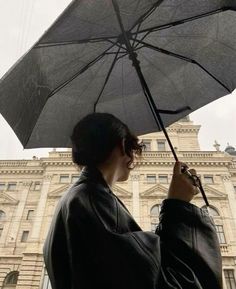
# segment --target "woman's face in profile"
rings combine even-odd
[[[126,181],[129,177],[130,171],[132,170],[133,166],[132,161],[133,163],[134,157],[133,153],[132,152],[132,157],[131,157],[126,154],[125,153],[122,157],[122,163],[121,161],[122,166],[120,170],[120,176],[118,180],[119,181]]]

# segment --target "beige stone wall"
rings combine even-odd
[[[72,184],[72,176],[78,175],[79,171],[71,160],[71,155],[69,151],[63,152],[52,151],[48,157],[39,159],[15,161],[0,161],[0,184],[5,182],[5,188],[0,191],[0,210],[5,212],[6,218],[0,221],[0,229],[3,228],[0,240],[0,289],[7,274],[13,271],[19,271],[17,289],[37,289],[42,287],[43,266],[42,247],[58,200]],[[216,225],[223,225],[226,243],[221,245],[224,268],[235,270],[236,260],[236,192],[234,186],[236,187],[236,160],[224,152],[200,151],[197,135],[200,127],[195,125],[191,122],[179,122],[168,128],[169,133],[181,161],[187,162],[190,167],[194,167],[201,177],[210,204],[218,210],[219,216],[214,218]],[[153,133],[139,138],[145,140],[151,140],[151,152],[145,152],[142,159],[138,161],[128,181],[114,185],[113,192],[121,198],[143,230],[151,231],[151,218],[150,211],[153,206],[161,203],[166,196],[171,179],[174,160],[167,146],[165,151],[157,151],[157,140],[164,140],[163,133]],[[204,205],[203,198],[199,194],[192,202],[200,207]],[[60,175],[69,175],[68,183],[60,183]],[[22,231],[29,231],[27,242],[22,242]],[[203,176],[212,176],[213,183],[207,185]],[[159,179],[159,175],[167,175],[167,183],[162,183]],[[147,179],[148,175],[156,175],[156,181],[151,183]],[[7,188],[8,183],[16,183],[16,187],[13,191]],[[27,219],[28,210],[35,210],[32,219]]]

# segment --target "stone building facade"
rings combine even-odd
[[[49,289],[50,285],[44,267],[42,252],[43,244],[57,203],[61,196],[77,179],[79,175],[79,169],[72,163],[70,151],[59,151],[53,150],[48,157],[38,159],[36,156],[31,160],[0,160],[0,288],[33,289]],[[185,118],[169,127],[168,131],[180,160],[195,168],[200,176],[211,207],[210,211],[214,219],[220,242],[223,262],[224,284],[224,289],[236,289],[236,157],[234,147],[222,152],[216,144],[216,151],[201,151],[198,142],[198,134],[200,126]],[[113,191],[126,205],[142,228],[147,231],[154,230],[158,222],[158,214],[162,200],[166,197],[172,174],[174,160],[162,133],[154,133],[139,137],[147,144],[142,159],[138,161],[135,168],[131,173],[129,180],[115,185]],[[204,201],[199,193],[192,202],[200,207],[204,207]]]

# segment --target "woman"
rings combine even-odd
[[[72,187],[62,198],[57,207],[44,247],[44,258],[53,289],[90,289],[94,288],[109,289],[163,289],[167,288],[198,289],[216,289],[221,288],[221,261],[219,245],[213,223],[209,217],[204,211],[189,203],[195,194],[197,189],[186,175],[181,171],[184,164],[176,163],[167,198],[163,202],[160,217],[160,223],[155,233],[143,232],[124,205],[112,192],[112,186],[118,181],[123,181],[127,180],[133,164],[134,158],[142,153],[142,146],[124,123],[112,115],[104,113],[95,113],[84,117],[75,127],[71,138],[73,160],[78,166],[83,167],[79,180]]]

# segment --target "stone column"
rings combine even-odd
[[[235,226],[236,226],[236,202],[235,191],[233,185],[231,181],[231,179],[230,175],[222,175],[222,179],[225,189],[226,192],[228,196],[230,209],[231,209],[232,217],[233,217]]]
[[[46,175],[43,180],[41,191],[41,193],[37,208],[35,214],[35,218],[30,238],[31,243],[32,242],[40,242],[40,233],[44,214],[45,210],[49,188],[52,177],[51,175]]]
[[[139,191],[139,175],[137,174],[135,175],[131,175],[132,186],[133,200],[133,214],[132,214],[134,218],[137,222],[139,225],[140,223],[140,208]]]
[[[23,214],[30,187],[32,183],[33,182],[21,182],[19,186],[19,192],[20,190],[19,196],[20,194],[20,199],[17,207],[14,213],[13,212],[13,217],[11,223],[12,225],[9,231],[9,239],[8,237],[9,243],[14,243],[17,241],[17,237],[18,233],[20,227]]]

